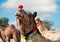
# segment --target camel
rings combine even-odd
[[[51,40],[52,41],[60,42],[60,30],[56,30],[52,31],[53,30],[48,30],[43,23],[38,17],[35,21],[36,21],[37,25],[37,27],[39,31],[42,35],[44,37],[47,39]]]
[[[20,31],[16,29],[14,25],[12,23],[9,27],[8,25],[4,31],[4,34],[6,38],[6,41],[10,42],[10,39],[14,39],[15,42],[20,42],[21,39],[19,38],[21,38],[20,33]]]
[[[25,38],[26,42],[28,41],[31,42],[53,42],[51,40],[47,39],[44,38],[41,34],[41,32],[40,34],[37,28],[37,25],[35,21],[35,17],[37,16],[37,12],[33,12],[35,13],[33,15],[31,12],[23,10],[24,9],[20,9],[16,14],[16,17],[18,21],[21,31],[20,31],[23,36],[25,36]]]
[[[5,42],[5,37],[3,29],[2,31],[2,26],[0,26],[0,37],[2,41],[3,42]]]

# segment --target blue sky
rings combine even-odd
[[[1,17],[5,17],[9,18],[9,24],[13,24],[12,23],[16,25],[16,19],[15,14],[18,9],[17,7],[19,4],[23,4],[24,5],[24,9],[32,12],[33,13],[35,11],[39,12],[38,13],[38,14],[37,18],[38,16],[41,20],[45,20],[45,19],[53,21],[54,25],[52,28],[54,29],[58,29],[56,30],[60,29],[60,0],[35,0],[37,1],[33,0],[0,0],[0,19]]]

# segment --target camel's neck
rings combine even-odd
[[[46,38],[44,37],[40,34],[37,33],[36,35],[36,32],[35,32],[33,33],[29,36],[29,37],[31,41],[32,42],[53,42],[48,39],[44,39]],[[33,35],[33,36],[32,37],[32,35]]]
[[[43,23],[39,24],[38,22],[37,26],[39,31],[42,35],[45,35],[48,30],[44,25]]]

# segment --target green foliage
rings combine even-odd
[[[46,28],[49,30],[51,29],[51,25],[52,27],[53,25],[52,21],[44,20],[43,21],[43,22]]]
[[[8,24],[9,19],[5,17],[1,18],[0,19],[0,26],[5,27],[10,24]]]

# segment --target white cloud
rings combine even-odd
[[[6,2],[1,5],[2,8],[11,8],[11,9],[13,8],[16,9],[18,5],[23,4],[24,5],[24,9],[27,9],[29,11],[29,10],[33,12],[34,11],[40,12],[40,13],[38,13],[38,17],[40,17],[41,20],[48,19],[50,20],[51,19],[51,14],[57,11],[56,10],[57,8],[60,8],[60,6],[58,7],[56,6],[56,2],[57,0],[7,0]],[[16,26],[16,21],[11,21],[11,22],[9,22],[9,24],[14,24]],[[46,13],[43,13],[43,12],[46,12]],[[57,1],[60,1],[60,0]],[[50,12],[48,13],[48,12]],[[12,10],[13,11],[13,10]],[[42,12],[42,13],[41,12]],[[60,13],[60,12],[59,12]],[[40,14],[41,13],[41,14]]]
[[[39,15],[35,18],[40,18],[42,20],[51,20],[51,14],[49,13],[40,13],[42,14],[37,14]]]
[[[35,10],[42,11],[54,12],[56,9],[55,0],[9,0],[1,5],[3,6],[1,7],[10,8],[14,8],[18,6],[19,4],[23,4],[24,6],[24,8]]]
[[[41,6],[36,7],[38,6],[34,7],[33,8],[32,10],[44,12],[55,12],[56,10],[56,5],[54,4],[51,5]]]
[[[24,5],[24,9],[26,9],[31,11],[37,11],[37,12],[50,12],[50,13],[43,13],[41,16],[42,18],[45,18],[45,17],[51,17],[51,14],[50,14],[52,12],[52,13],[55,12],[57,7],[56,6],[55,0],[9,0],[1,5],[1,7],[3,7],[3,8],[17,8],[17,7],[19,4],[23,4]],[[39,16],[40,16],[40,15]]]

